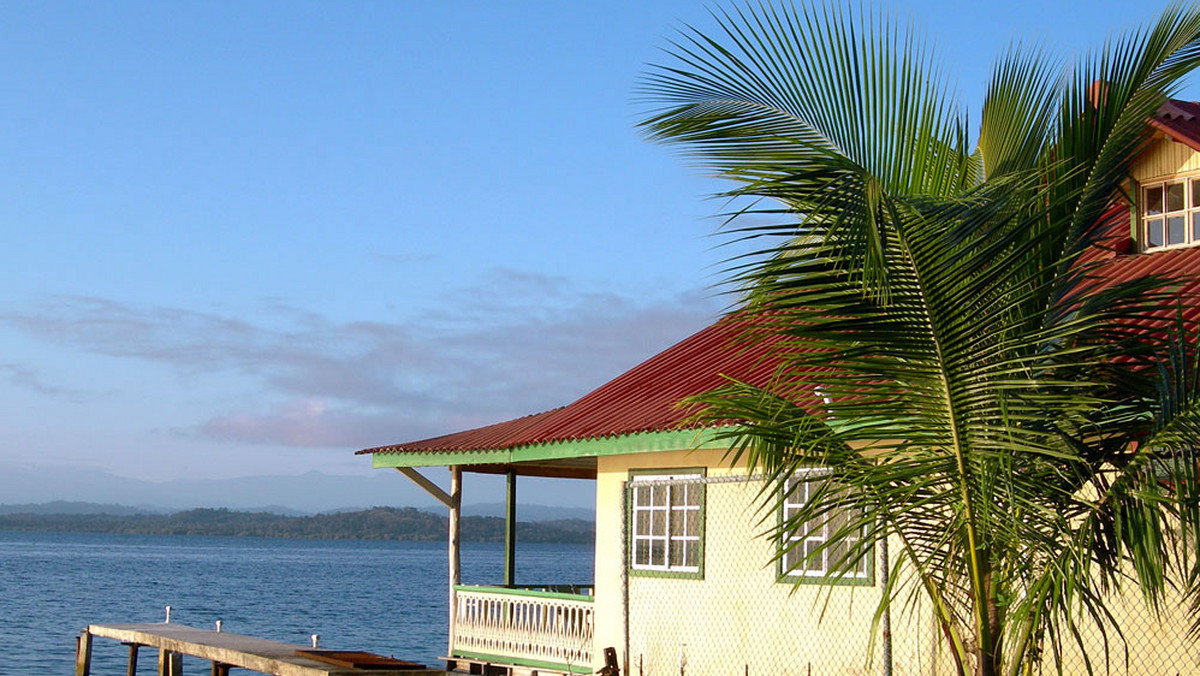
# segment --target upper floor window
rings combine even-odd
[[[1146,250],[1185,245],[1200,244],[1200,178],[1187,178],[1146,184],[1141,187],[1141,240]]]

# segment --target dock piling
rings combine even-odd
[[[127,643],[129,650],[129,654],[127,670],[127,676],[136,676],[138,660],[139,644],[135,643]]]
[[[85,628],[77,638],[77,648],[75,672],[75,676],[89,676],[92,648],[92,634]]]
[[[182,657],[181,653],[176,652],[164,649],[160,649],[159,653],[158,668],[158,676],[183,676]]]

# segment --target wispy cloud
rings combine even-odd
[[[260,412],[239,412],[216,416],[192,429],[179,431],[187,436],[196,434],[215,439],[300,447],[362,447],[387,443],[399,426],[420,434],[429,431],[428,425],[405,409],[399,411],[367,413],[331,407],[327,401],[310,399],[291,401]]]
[[[48,384],[39,373],[27,367],[17,364],[3,362],[0,366],[0,379],[4,380],[15,386],[50,396],[65,398],[72,401],[79,401],[86,398],[84,393],[78,390]]]
[[[252,318],[178,308],[143,308],[95,297],[60,297],[33,309],[0,314],[0,322],[31,336],[91,354],[163,364],[183,372],[239,375],[259,384],[260,403],[251,410],[200,412],[196,426],[183,432],[219,439],[299,446],[365,446],[425,437],[563,405],[711,321],[718,304],[699,292],[638,299],[614,294],[580,293],[561,279],[500,269],[492,272],[479,287],[465,288],[424,315],[402,321],[338,321],[276,301],[265,304]],[[39,382],[13,365],[0,373]]]

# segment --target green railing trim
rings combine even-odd
[[[590,583],[586,584],[569,584],[571,583],[557,584],[522,583],[513,585],[509,588],[524,589],[538,591],[555,591],[561,593],[576,593],[562,590],[566,588],[577,589],[587,588],[594,589],[595,585]]]
[[[458,658],[478,660],[546,669],[552,669],[579,674],[589,674],[593,673],[591,666],[576,665],[506,656],[502,655],[454,650],[451,658]]]
[[[531,597],[593,602],[595,598],[590,595],[572,594],[557,592],[548,592],[516,588],[495,587],[489,586],[457,585],[453,588],[457,591],[479,592],[500,595]]]

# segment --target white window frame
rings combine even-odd
[[[704,516],[705,494],[704,473],[698,469],[672,473],[639,473],[630,475],[630,538],[629,567],[633,571],[691,576],[702,575],[704,548]],[[695,561],[687,562],[689,546],[694,543]],[[683,560],[676,558],[674,544],[678,544]],[[670,483],[678,480],[693,480],[683,483]],[[694,531],[689,531],[688,523],[694,524]],[[656,557],[656,548],[662,553]],[[677,526],[682,523],[682,532]],[[656,500],[656,493],[662,499]]]
[[[797,472],[786,480],[780,512],[780,579],[793,581],[824,580],[832,575],[841,583],[856,584],[873,584],[873,556],[866,555],[856,563],[856,570],[843,572],[831,572],[830,567],[840,556],[834,548],[828,548],[811,558],[806,558],[807,553],[824,544],[832,534],[840,528],[838,513],[827,513],[821,522],[808,521],[793,528],[786,528],[787,521],[805,505],[819,485],[830,473],[828,469],[816,468]]]
[[[1138,186],[1138,239],[1143,251],[1155,251],[1200,245],[1200,175],[1186,175],[1147,182]],[[1170,226],[1173,221],[1182,223],[1182,240],[1169,243]],[[1170,189],[1178,185],[1182,194],[1179,204],[1174,206],[1169,198]],[[1160,243],[1152,244],[1152,237],[1156,234],[1161,239]]]

